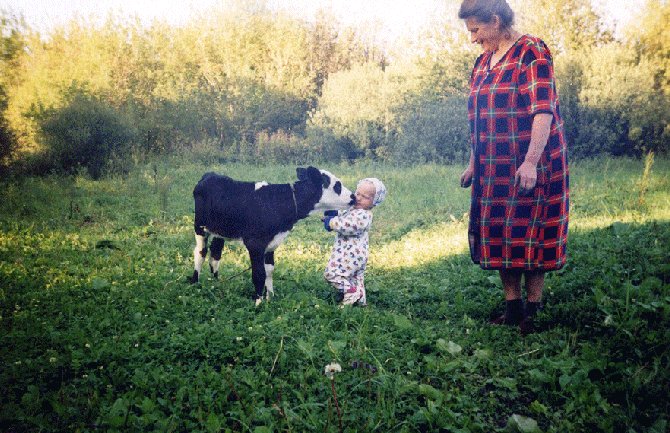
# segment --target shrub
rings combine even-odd
[[[563,120],[571,155],[577,157],[591,157],[601,154],[640,157],[650,151],[662,154],[667,153],[667,132],[670,119],[668,115],[670,103],[668,97],[654,88],[653,76],[648,73],[652,66],[643,60],[636,60],[637,54],[631,49],[615,44],[611,44],[588,53],[566,52],[557,61],[556,72]],[[591,61],[597,55],[599,62]]]
[[[69,105],[57,110],[45,120],[42,126],[43,137],[49,153],[53,158],[57,170],[72,173],[84,166],[93,179],[100,179],[111,158],[122,159],[127,152],[130,144],[136,138],[136,132],[130,121],[115,109],[93,98],[79,95],[75,97]]]
[[[394,90],[391,74],[372,64],[355,67],[348,71],[342,71],[331,75],[323,89],[318,108],[313,112],[307,123],[307,135],[321,135],[332,143],[330,149],[336,157],[354,159],[362,157],[372,158],[377,157],[378,147],[384,147],[393,129],[390,114],[392,107],[396,105],[395,98],[397,94]]]
[[[448,98],[440,99],[433,99],[417,98],[412,102],[401,108],[400,134],[393,150],[393,157],[395,161],[415,162],[460,163],[468,160],[470,145],[469,129],[467,119],[467,106],[466,95],[455,95]]]

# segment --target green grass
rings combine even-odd
[[[470,191],[457,187],[462,167],[425,166],[406,168],[372,164],[326,167],[353,189],[360,177],[379,176],[389,189],[386,201],[375,210],[367,285],[369,307],[340,309],[322,276],[332,240],[316,216],[300,222],[277,253],[274,300],[254,309],[249,271],[230,281],[223,280],[249,267],[245,248],[234,244],[226,246],[218,282],[205,270],[198,285],[187,284],[192,270],[192,188],[204,172],[214,170],[242,180],[294,181],[295,166],[140,166],[126,177],[93,182],[83,177],[30,179],[2,186],[4,200],[0,205],[1,423],[6,431],[59,431],[408,432],[431,431],[454,432],[536,431],[551,432],[667,432],[670,385],[670,161],[656,158],[645,173],[645,161],[605,159],[572,163],[569,264],[547,277],[544,307],[538,318],[540,333],[522,338],[512,328],[488,326],[488,320],[501,313],[504,303],[498,276],[470,263],[465,236]],[[342,365],[332,384],[322,372],[331,361]]]

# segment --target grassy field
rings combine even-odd
[[[84,177],[31,179],[3,184],[0,208],[0,391],[1,395],[0,428],[7,432],[159,431],[164,432],[523,432],[668,432],[670,384],[670,160],[653,161],[605,160],[572,163],[569,264],[547,277],[544,307],[538,318],[539,333],[521,338],[513,328],[489,326],[487,321],[503,312],[504,300],[497,274],[481,270],[469,260],[465,235],[470,192],[457,187],[462,167],[425,165],[406,169],[383,165],[345,165],[326,167],[353,189],[360,177],[379,176],[389,189],[386,201],[375,210],[367,285],[369,307],[340,309],[322,276],[332,240],[316,216],[300,222],[276,255],[275,299],[254,309],[249,271],[227,280],[249,266],[243,246],[227,244],[217,282],[204,270],[199,284],[191,285],[193,239],[192,188],[204,172],[213,170],[242,180],[295,181],[295,167],[152,165],[138,167],[126,176],[93,183]],[[337,362],[342,370],[329,379],[323,368]]]

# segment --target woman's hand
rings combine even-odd
[[[515,174],[515,186],[517,186],[519,191],[519,196],[530,196],[537,182],[537,165],[526,161],[518,169]]]
[[[474,172],[474,169],[470,166],[468,166],[461,176],[460,180],[460,184],[462,188],[467,188],[471,186]]]

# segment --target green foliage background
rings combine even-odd
[[[8,11],[1,11],[2,71],[0,79],[0,157],[24,171],[35,172],[70,169],[44,151],[60,152],[66,144],[47,125],[70,122],[65,113],[87,112],[76,100],[95,100],[117,119],[126,119],[117,135],[128,136],[128,125],[135,133],[127,149],[109,169],[122,169],[151,155],[179,155],[191,150],[213,161],[301,162],[307,158],[331,162],[362,159],[401,163],[459,163],[469,148],[465,100],[471,68],[478,51],[455,16],[458,2],[449,2],[422,33],[391,43],[368,30],[342,26],[325,10],[308,22],[271,11],[262,1],[237,1],[228,9],[213,8],[176,27],[157,21],[148,24],[112,13],[104,20],[78,18],[43,35]],[[553,51],[562,109],[572,156],[616,155],[642,156],[650,151],[665,155],[670,131],[668,29],[670,6],[666,0],[651,0],[627,33],[615,32],[589,0],[511,2],[517,13],[518,29],[542,37]],[[107,164],[104,151],[99,156]]]

